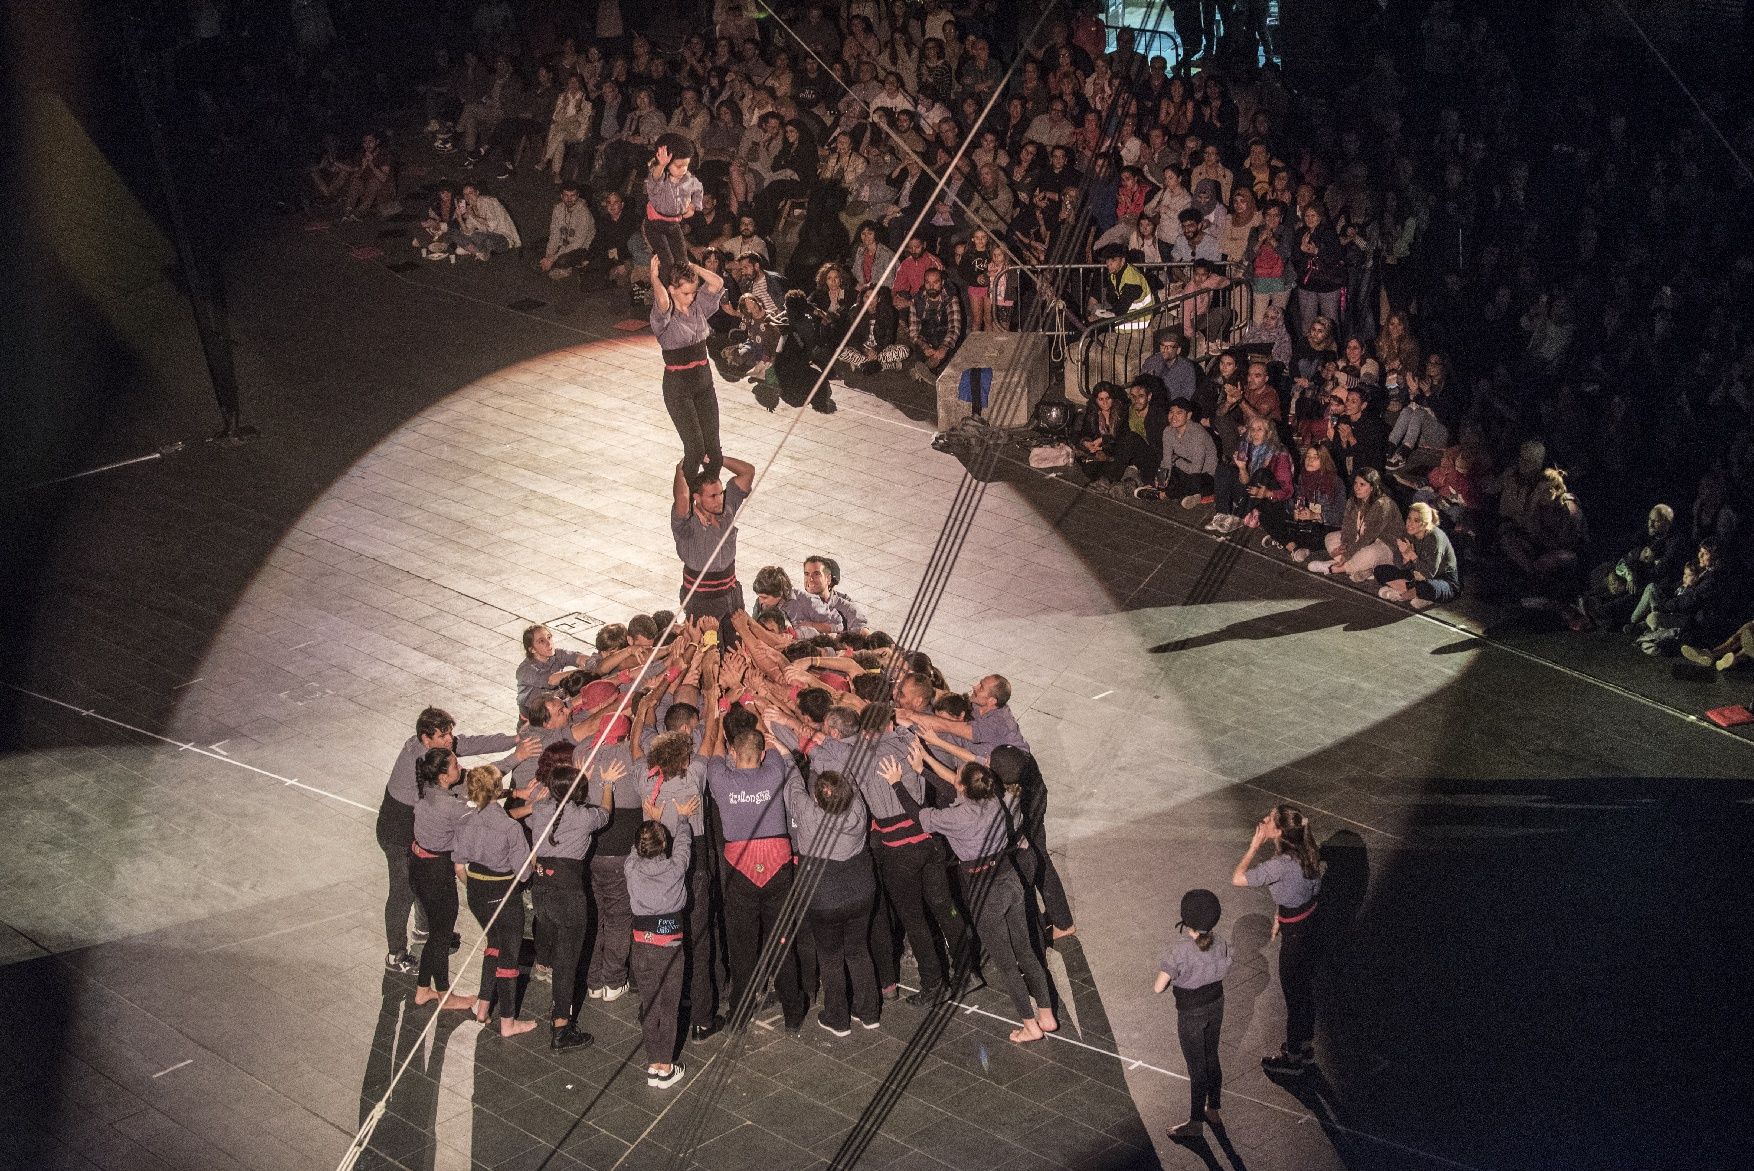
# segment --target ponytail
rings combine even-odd
[[[1314,835],[1304,814],[1294,806],[1282,805],[1275,808],[1274,817],[1280,831],[1279,853],[1293,855],[1297,860],[1304,877],[1313,881],[1321,876],[1321,862],[1319,848],[1314,839]]]
[[[1212,931],[1198,932],[1194,937],[1194,941],[1198,949],[1203,952],[1210,949],[1214,939]]]

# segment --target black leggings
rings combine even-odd
[[[386,858],[388,873],[388,890],[384,910],[386,942],[392,955],[407,951],[408,921],[411,907],[417,911],[416,926],[425,929],[424,912],[419,909],[410,880],[411,845],[414,839],[413,829],[414,809],[385,793],[376,823],[377,841]]]
[[[1286,1049],[1294,1054],[1313,1043],[1315,1014],[1314,981],[1319,954],[1314,913],[1297,922],[1280,924],[1280,949],[1278,971],[1287,1011]]]
[[[1219,1043],[1223,1017],[1224,1002],[1221,998],[1196,1008],[1178,1010],[1178,1038],[1187,1068],[1190,1085],[1190,1121],[1201,1122],[1205,1109],[1219,1110],[1220,1106],[1222,1075],[1219,1060]]]
[[[412,855],[409,865],[410,881],[419,906],[423,910],[430,934],[421,952],[417,984],[423,987],[429,985],[440,993],[450,990],[449,969],[450,940],[455,928],[459,905],[451,855],[447,852],[431,858]]]
[[[643,221],[642,229],[644,237],[653,255],[659,262],[659,278],[667,284],[682,274],[690,271],[690,256],[684,231],[680,223],[648,218]]]
[[[560,858],[538,858],[532,888],[537,931],[547,941],[546,958],[551,967],[552,997],[551,1020],[572,1020],[576,1006],[576,988],[590,916],[590,899],[585,889],[583,860]]]
[[[507,1020],[515,1018],[524,923],[524,911],[521,898],[514,893],[487,934],[478,996],[489,1003],[492,1011]],[[508,891],[515,891],[515,886],[509,879],[496,881],[480,879],[471,874],[466,881],[468,906],[485,930],[498,904]]]
[[[965,879],[965,895],[973,905],[977,932],[982,946],[992,962],[989,969],[1000,989],[1012,998],[1019,1021],[1033,1020],[1035,1008],[1052,1008],[1051,991],[1046,972],[1034,949],[1025,912],[1025,892],[1015,870],[1002,855],[990,861],[986,871]]]
[[[662,383],[664,403],[683,445],[682,469],[691,486],[718,475],[723,463],[719,429],[719,408],[709,363],[681,370],[665,370]]]
[[[869,943],[868,931],[875,893],[859,903],[828,907],[813,907],[808,911],[807,920],[823,995],[821,1018],[823,1023],[838,1029],[850,1027],[850,1013],[867,1022],[876,1022],[879,1010],[880,998]]]
[[[952,898],[943,855],[934,838],[897,848],[879,844],[872,847],[881,887],[904,930],[918,964],[922,989],[934,990],[945,984],[945,972],[931,924],[935,920],[943,934],[946,951],[953,961],[962,947],[965,925]],[[887,978],[890,968],[886,963],[883,968]]]

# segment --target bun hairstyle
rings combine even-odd
[[[1291,805],[1279,805],[1274,808],[1273,815],[1275,825],[1279,831],[1278,853],[1296,856],[1305,878],[1315,879],[1321,876],[1321,863],[1319,849],[1314,839],[1313,831],[1301,810]]]
[[[972,801],[983,801],[991,799],[999,794],[999,781],[994,771],[985,765],[972,761],[964,764],[959,777],[961,788],[968,799]]]
[[[812,785],[812,793],[817,804],[826,814],[837,815],[843,812],[851,805],[854,794],[853,786],[847,782],[842,773],[831,769],[817,774]]]
[[[569,768],[573,765],[574,745],[570,739],[564,739],[546,746],[538,758],[538,762],[534,774],[535,780],[554,788],[554,776],[560,770]]]
[[[465,789],[469,803],[478,809],[484,809],[490,804],[497,800],[501,793],[503,775],[500,769],[492,765],[486,765],[472,768],[465,774]]]
[[[415,779],[417,792],[420,797],[424,797],[431,788],[439,784],[442,777],[449,767],[453,756],[451,750],[443,748],[432,748],[422,755],[415,763]]]
[[[669,853],[671,838],[668,829],[659,821],[648,820],[642,823],[637,833],[635,841],[635,850],[639,857],[646,859],[654,859],[664,857]]]

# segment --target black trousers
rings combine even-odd
[[[1219,1110],[1222,1081],[1222,1074],[1219,1062],[1219,1043],[1225,1002],[1221,998],[1209,1004],[1190,1009],[1178,1010],[1177,1024],[1178,1038],[1190,1081],[1190,1121],[1201,1122],[1205,1108]]]
[[[597,914],[597,928],[593,942],[587,977],[587,988],[594,989],[620,987],[628,982],[629,958],[632,941],[632,914],[625,878],[625,854],[603,855],[593,853],[589,863],[591,895]]]
[[[487,934],[486,947],[483,955],[478,995],[489,1003],[492,1012],[506,1020],[516,1016],[518,982],[524,926],[524,910],[521,897],[514,893]],[[470,876],[466,880],[468,905],[478,922],[485,930],[504,894],[517,888],[510,880],[489,881]]]
[[[965,891],[975,917],[977,935],[990,961],[988,970],[999,986],[1012,999],[1020,1021],[1032,1020],[1036,1008],[1052,1008],[1051,989],[1043,964],[1034,949],[1025,912],[1025,892],[1015,870],[998,857],[989,868],[967,882]]]
[[[1016,850],[1013,859],[1019,875],[1028,891],[1038,893],[1051,926],[1062,931],[1074,927],[1074,920],[1064,886],[1051,856],[1043,846],[1037,846],[1038,838],[1033,833],[1029,837],[1030,847]]]
[[[680,1018],[680,1003],[687,964],[684,945],[663,946],[631,941],[630,933],[632,975],[640,999],[640,1023],[648,1064],[670,1065],[676,1057]]]
[[[384,911],[386,940],[389,953],[396,954],[406,953],[408,943],[407,930],[410,911],[417,908],[410,877],[411,846],[413,842],[414,808],[393,798],[385,792],[376,824],[376,839],[386,858],[389,882]],[[416,920],[417,928],[426,929],[423,911]]]
[[[793,866],[786,865],[764,886],[758,886],[727,863],[721,869],[726,942],[731,979],[731,1004],[740,1006],[754,976],[759,955],[777,923],[779,913],[795,878]],[[791,939],[784,942],[784,956],[774,976],[775,989],[781,1003],[786,1024],[794,1026],[802,1022],[810,1005],[802,990],[796,952]]]
[[[718,475],[723,463],[720,433],[719,406],[709,363],[680,370],[665,369],[662,383],[664,404],[682,443],[683,451],[682,466],[691,486]]]
[[[715,944],[714,884],[711,863],[704,848],[692,853],[688,882],[689,899],[684,947],[688,960],[684,993],[689,1003],[691,1025],[710,1025],[715,1018],[717,1009],[714,976]]]
[[[551,967],[552,1006],[551,1020],[571,1020],[577,1007],[577,985],[591,913],[590,898],[585,889],[583,860],[538,857],[531,887],[535,913],[534,930],[547,947],[538,949]]]
[[[449,968],[450,938],[454,931],[459,905],[452,859],[448,852],[431,858],[410,855],[409,873],[412,889],[431,933],[421,952],[417,984],[445,992],[450,990]]]
[[[823,1022],[837,1029],[844,1029],[850,1025],[850,1013],[865,1021],[876,1021],[880,1010],[880,997],[867,934],[874,900],[867,899],[861,902],[835,907],[812,907],[806,916],[823,996],[821,1015]]]
[[[1164,491],[1170,496],[1183,496],[1192,494],[1211,495],[1215,492],[1214,475],[1206,473],[1190,473],[1180,469],[1173,469],[1166,475]]]
[[[1319,953],[1319,937],[1316,931],[1316,916],[1312,914],[1296,923],[1280,923],[1280,945],[1278,972],[1287,1010],[1286,1043],[1287,1050],[1294,1053],[1313,1043],[1315,1015],[1314,981]]]
[[[678,274],[690,272],[690,257],[682,224],[668,221],[645,218],[642,227],[643,235],[653,255],[660,263],[660,279],[667,283],[676,279]]]
[[[945,969],[932,928],[935,919],[951,958],[959,954],[966,927],[952,897],[942,851],[935,838],[915,844],[893,848],[879,844],[873,847],[879,881],[905,933],[918,964],[922,989],[934,989],[945,983]]]

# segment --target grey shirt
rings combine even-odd
[[[922,808],[918,815],[921,826],[927,831],[942,834],[959,861],[972,862],[1002,852],[1009,844],[1008,827],[1000,798],[976,802],[960,796],[954,803],[943,809]]]
[[[1294,909],[1305,905],[1319,893],[1321,881],[1319,877],[1312,879],[1305,877],[1298,859],[1290,854],[1279,854],[1248,869],[1244,875],[1250,887],[1267,887],[1277,906],[1286,909]]]
[[[1168,471],[1179,471],[1191,475],[1215,475],[1217,463],[1217,448],[1211,433],[1197,422],[1191,420],[1179,435],[1173,427],[1165,427],[1162,435],[1163,457],[1162,467]]]
[[[903,771],[903,783],[918,802],[925,802],[925,782],[909,763],[909,745],[892,731],[879,738],[860,753],[860,767],[852,778],[859,788],[870,817],[875,820],[889,822],[908,815],[890,786],[877,774],[877,764],[885,758],[896,759]],[[827,738],[809,753],[812,774],[835,770],[846,776],[850,761],[862,738],[857,736],[843,739]]]
[[[550,677],[559,672],[577,667],[594,671],[599,661],[599,655],[556,649],[547,660],[539,660],[527,654],[516,670],[517,700],[521,710],[534,692],[548,688]]]
[[[827,599],[820,598],[800,589],[794,589],[791,596],[783,603],[783,612],[794,625],[805,624],[833,633],[857,632],[866,628],[866,619],[851,599],[839,591],[831,591]]]
[[[457,826],[468,809],[460,783],[449,789],[437,784],[432,785],[416,804],[414,810],[414,842],[422,848],[432,853],[444,853],[452,850]]]
[[[724,509],[714,526],[703,525],[692,507],[685,516],[677,517],[671,510],[671,526],[676,552],[684,566],[705,573],[728,570],[734,566],[737,536],[733,530],[715,560],[711,556],[726,527],[734,525],[737,512],[750,493],[734,480],[724,488]]]
[[[969,722],[975,753],[984,758],[989,757],[994,749],[1003,746],[1015,747],[1026,753],[1032,752],[1022,733],[1015,717],[1008,706],[996,708],[988,712],[975,714]]]
[[[692,832],[685,823],[673,823],[673,819],[665,819],[672,833],[672,845],[668,857],[643,858],[636,852],[629,853],[623,865],[631,914],[637,916],[675,915],[685,907],[688,895],[687,877],[692,850]]]
[[[582,805],[569,801],[563,807],[557,803],[555,794],[532,803],[527,822],[532,835],[540,835],[536,843],[538,857],[583,860],[589,851],[594,835],[609,822],[608,811],[593,805]],[[561,811],[559,819],[549,828],[558,807]]]
[[[697,288],[696,294],[686,311],[678,311],[674,305],[667,311],[654,303],[649,316],[650,328],[663,350],[670,351],[705,342],[711,333],[709,318],[719,310],[723,293],[710,291],[703,284]]]
[[[504,873],[517,871],[527,859],[529,844],[521,826],[507,814],[501,804],[496,801],[484,809],[470,810],[460,819],[452,849],[453,861],[468,864],[480,870]],[[519,874],[520,880],[528,875]]]
[[[535,777],[541,754],[541,752],[521,761],[510,755],[494,763],[501,769],[507,784],[513,787],[522,787]],[[537,739],[544,751],[553,743],[570,740],[571,727],[570,719],[552,728],[530,728],[526,734]]]
[[[614,787],[614,808],[619,809],[639,809],[642,793],[650,790],[642,784],[644,769],[633,762],[630,743],[624,739],[616,743],[604,745],[600,748],[587,773],[589,801],[592,805],[601,805],[604,792],[604,773],[616,762],[620,763],[622,772]],[[581,745],[575,753],[575,761],[581,766],[589,754],[590,745]]]
[[[1232,967],[1232,957],[1228,942],[1214,935],[1208,949],[1202,952],[1193,938],[1183,934],[1164,950],[1160,959],[1160,970],[1170,977],[1172,986],[1185,989],[1199,988],[1222,980]]]
[[[838,862],[854,858],[865,851],[867,844],[867,827],[869,816],[863,799],[856,790],[848,807],[838,814],[830,814],[824,811],[807,788],[802,776],[794,770],[788,777],[786,805],[794,848],[801,856],[816,857]]]
[[[414,806],[418,800],[418,791],[415,779],[415,764],[428,750],[421,742],[418,736],[412,736],[405,743],[392,767],[386,787],[387,796],[405,805]],[[519,741],[516,735],[459,735],[455,737],[455,754],[459,759],[511,751],[517,747]]]

